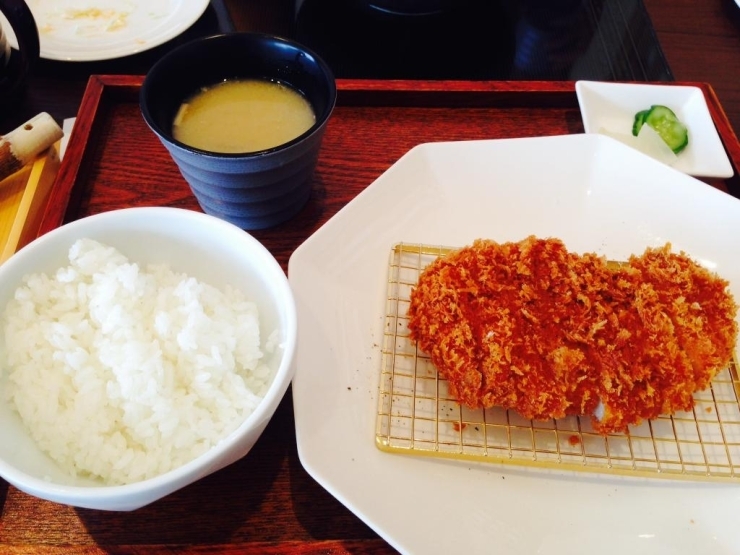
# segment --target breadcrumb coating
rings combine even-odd
[[[559,239],[540,239],[533,236],[514,244],[481,239],[466,247],[434,261],[423,271],[410,297],[409,324],[412,339],[427,353],[459,402],[473,408],[499,406],[519,412],[525,418],[543,420],[571,415],[591,415],[594,429],[603,434],[623,431],[642,420],[691,409],[695,391],[706,389],[717,372],[729,365],[737,339],[737,307],[724,280],[700,266],[683,253],[672,253],[670,244],[630,258],[626,263],[614,268],[598,255],[570,253]]]

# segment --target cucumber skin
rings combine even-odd
[[[635,115],[632,128],[632,132],[633,136],[638,136],[640,130],[645,122],[647,116],[650,111],[649,109],[647,110],[643,110],[639,112]]]

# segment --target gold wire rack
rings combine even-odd
[[[696,403],[693,410],[659,418],[631,427],[627,433],[603,436],[595,432],[588,417],[572,417],[544,422],[527,420],[513,411],[496,407],[484,410],[473,410],[461,405],[449,394],[446,381],[440,377],[428,357],[418,350],[408,335],[407,314],[411,290],[423,268],[436,258],[451,251],[449,247],[400,243],[391,248],[388,276],[388,287],[376,426],[376,446],[383,451],[464,460],[644,477],[740,482],[740,387],[737,358],[714,379],[709,389],[695,394]]]

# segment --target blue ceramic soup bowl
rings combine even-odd
[[[168,150],[204,212],[248,230],[267,228],[284,222],[297,214],[309,199],[312,188],[312,179],[326,126],[336,103],[336,85],[332,71],[322,59],[301,44],[281,37],[257,33],[229,33],[197,39],[173,50],[157,62],[146,75],[140,94],[140,108],[146,122]],[[237,153],[210,152],[184,144],[173,137],[173,123],[182,103],[198,91],[223,81],[235,79],[264,79],[284,84],[300,92],[312,106],[316,119],[314,126],[294,139],[275,147],[253,152]]]

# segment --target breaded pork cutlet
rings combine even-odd
[[[641,420],[688,410],[694,405],[693,393],[707,388],[716,374],[730,363],[737,338],[738,330],[735,318],[737,307],[727,288],[729,283],[695,263],[684,254],[671,253],[670,244],[660,248],[648,249],[640,256],[632,256],[626,266],[619,269],[618,273],[631,275],[630,304],[618,311],[620,329],[630,334],[628,340],[622,344],[610,343],[603,355],[601,367],[602,382],[599,394],[604,410],[596,426],[603,431],[620,431]]]
[[[603,433],[621,431],[640,420],[691,408],[694,392],[707,386],[718,370],[728,365],[737,336],[736,307],[725,282],[683,256],[670,253],[670,247],[652,250],[613,270],[601,256],[570,254],[560,240],[530,237],[518,243],[501,243],[483,239],[435,261],[423,271],[411,296],[408,319],[411,336],[448,381],[451,393],[462,403],[473,408],[499,406],[515,410],[525,417],[539,420],[574,415],[595,415],[594,428]]]
[[[589,309],[592,303],[588,283],[605,285],[610,273],[603,260],[595,257],[579,257],[569,253],[560,241],[539,241],[531,238],[519,243],[504,243],[482,240],[449,256],[438,259],[425,270],[412,294],[409,312],[412,336],[448,381],[451,393],[467,406],[502,406],[515,409],[528,418],[543,419],[593,411],[600,400],[594,396],[595,382],[586,370],[591,365],[584,345],[592,341],[601,323],[601,315]]]

